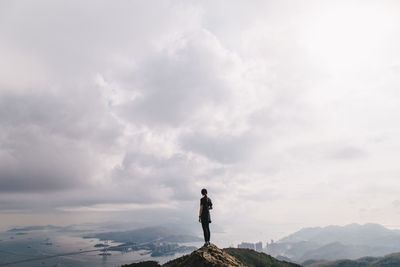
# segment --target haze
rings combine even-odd
[[[201,188],[206,187],[214,203],[213,226],[240,240],[253,240],[282,236],[301,227],[373,222],[394,228],[399,225],[400,215],[399,180],[400,134],[400,3],[396,1],[89,1],[10,1],[0,2],[0,227],[4,229],[17,225],[122,222],[138,225],[173,223],[189,225],[196,223]]]

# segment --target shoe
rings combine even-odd
[[[207,247],[208,246],[208,242],[205,242],[203,246],[203,247]]]

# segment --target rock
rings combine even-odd
[[[206,247],[203,247],[193,252],[189,255],[184,256],[180,258],[173,260],[163,265],[163,267],[180,267],[184,266],[197,267],[246,267],[242,263],[232,256],[216,246],[212,244]]]
[[[157,263],[159,262],[151,261],[146,261],[144,262],[134,263],[127,265],[123,265],[120,267],[162,267]]]

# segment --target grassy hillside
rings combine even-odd
[[[135,263],[123,265],[120,267],[159,267],[161,266],[157,263],[159,262],[151,261],[144,261],[146,262]]]
[[[249,267],[292,267],[301,266],[296,264],[283,261],[280,261],[264,253],[260,253],[253,250],[247,249],[231,248],[227,248],[223,250],[225,251],[236,258],[240,261],[245,265]]]

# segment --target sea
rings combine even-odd
[[[53,230],[34,230],[36,231],[18,232],[4,232],[0,233],[0,266],[21,267],[34,267],[38,266],[65,267],[117,267],[126,264],[149,260],[155,260],[162,264],[170,260],[185,255],[180,253],[171,256],[152,257],[149,251],[144,250],[124,252],[112,251],[108,251],[109,255],[101,255],[101,249],[94,246],[105,242],[95,238],[83,238],[81,233],[72,233]],[[181,245],[191,245],[199,247],[203,244],[195,241],[195,243],[186,243]],[[119,245],[120,243],[110,241],[109,245]]]

